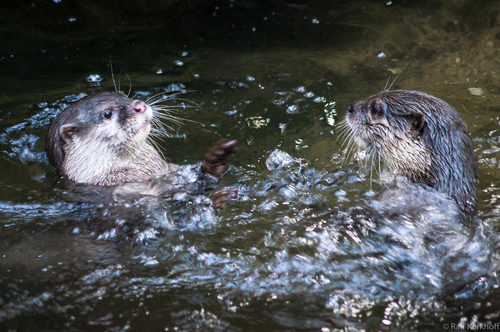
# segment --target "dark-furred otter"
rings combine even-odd
[[[348,107],[346,121],[350,136],[360,149],[365,150],[368,159],[377,163],[382,162],[391,173],[405,177],[412,182],[425,184],[453,198],[463,213],[470,215],[474,212],[476,200],[477,167],[470,135],[466,125],[455,109],[442,100],[428,94],[416,91],[396,90],[394,91],[385,91],[352,104]]]
[[[143,101],[131,99],[121,92],[104,92],[85,97],[62,111],[52,122],[49,128],[46,143],[46,149],[50,163],[57,171],[74,182],[103,186],[111,186],[123,183],[138,182],[150,179],[157,176],[174,172],[178,169],[178,165],[166,162],[154,147],[149,140],[151,124],[154,119],[153,109]],[[237,151],[237,141],[224,139],[218,141],[209,149],[201,166],[202,172],[209,174],[217,179],[229,168],[228,156]],[[235,191],[225,193],[232,197],[235,196]]]

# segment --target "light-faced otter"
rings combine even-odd
[[[51,123],[46,140],[46,149],[50,164],[60,173],[74,182],[102,186],[107,186],[144,181],[160,175],[172,173],[179,169],[177,165],[165,161],[149,140],[151,124],[154,119],[153,109],[143,101],[131,99],[121,92],[104,92],[85,97],[61,112]],[[207,152],[201,167],[201,171],[218,179],[229,167],[228,156],[237,151],[237,141],[224,139],[216,142]],[[234,198],[235,190],[225,190],[214,196],[220,199]]]
[[[412,182],[425,184],[453,198],[462,212],[470,215],[474,212],[476,200],[477,167],[470,135],[466,125],[455,109],[442,100],[428,94],[416,91],[396,90],[394,91],[385,91],[352,104],[348,107],[346,119],[348,134],[360,149],[365,150],[368,159],[377,163],[382,162],[390,173],[405,177]]]

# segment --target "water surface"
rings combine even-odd
[[[314,330],[318,331],[441,330],[444,324],[492,324],[500,322],[500,283],[497,276],[500,225],[499,92],[498,3],[486,0],[480,8],[472,1],[249,1],[162,1],[155,5],[141,1],[78,3],[64,0],[51,2],[25,1],[3,7],[0,16],[6,27],[0,30],[3,42],[0,48],[0,159],[0,328],[22,331],[222,330],[239,331]],[[185,91],[170,104],[181,107],[184,118],[196,120],[175,128],[162,146],[170,162],[187,165],[199,162],[210,142],[223,138],[238,139],[241,149],[219,187],[237,187],[241,195],[216,215],[204,196],[181,196],[175,202],[141,197],[127,201],[94,200],[95,191],[84,195],[52,171],[44,151],[45,134],[50,120],[71,103],[89,93],[113,90],[110,56],[119,88],[142,100],[161,92]],[[420,90],[444,99],[458,110],[471,131],[479,164],[478,211],[474,227],[457,222],[453,208],[443,195],[410,187],[410,194],[381,200],[377,173],[372,180],[355,162],[345,162],[335,127],[350,103],[389,87]],[[401,209],[415,200],[430,203],[416,210]]]

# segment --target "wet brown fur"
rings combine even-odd
[[[346,120],[350,136],[360,148],[366,150],[368,157],[376,163],[381,161],[391,173],[407,177],[410,181],[427,185],[452,197],[464,213],[472,214],[475,208],[476,198],[477,167],[470,135],[464,122],[455,109],[442,100],[428,94],[416,91],[396,90],[394,91],[385,91],[352,104],[348,108]]]
[[[129,99],[124,93],[112,92],[103,92],[95,95],[88,96],[73,104],[59,114],[52,122],[49,128],[46,143],[46,149],[50,163],[59,173],[76,182],[105,186],[116,185],[122,183],[142,181],[156,176],[171,173],[179,167],[171,163],[167,163],[153,146],[147,141],[152,117],[152,109],[142,101]],[[217,180],[229,167],[228,156],[237,151],[237,141],[224,139],[218,141],[208,150],[202,168],[202,172],[213,175]],[[110,119],[105,118],[106,112],[113,114]],[[235,196],[227,194],[222,196]]]

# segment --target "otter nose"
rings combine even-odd
[[[132,108],[135,112],[139,113],[143,113],[146,112],[147,108],[147,104],[146,106],[145,102],[138,100],[136,100],[132,106]]]

